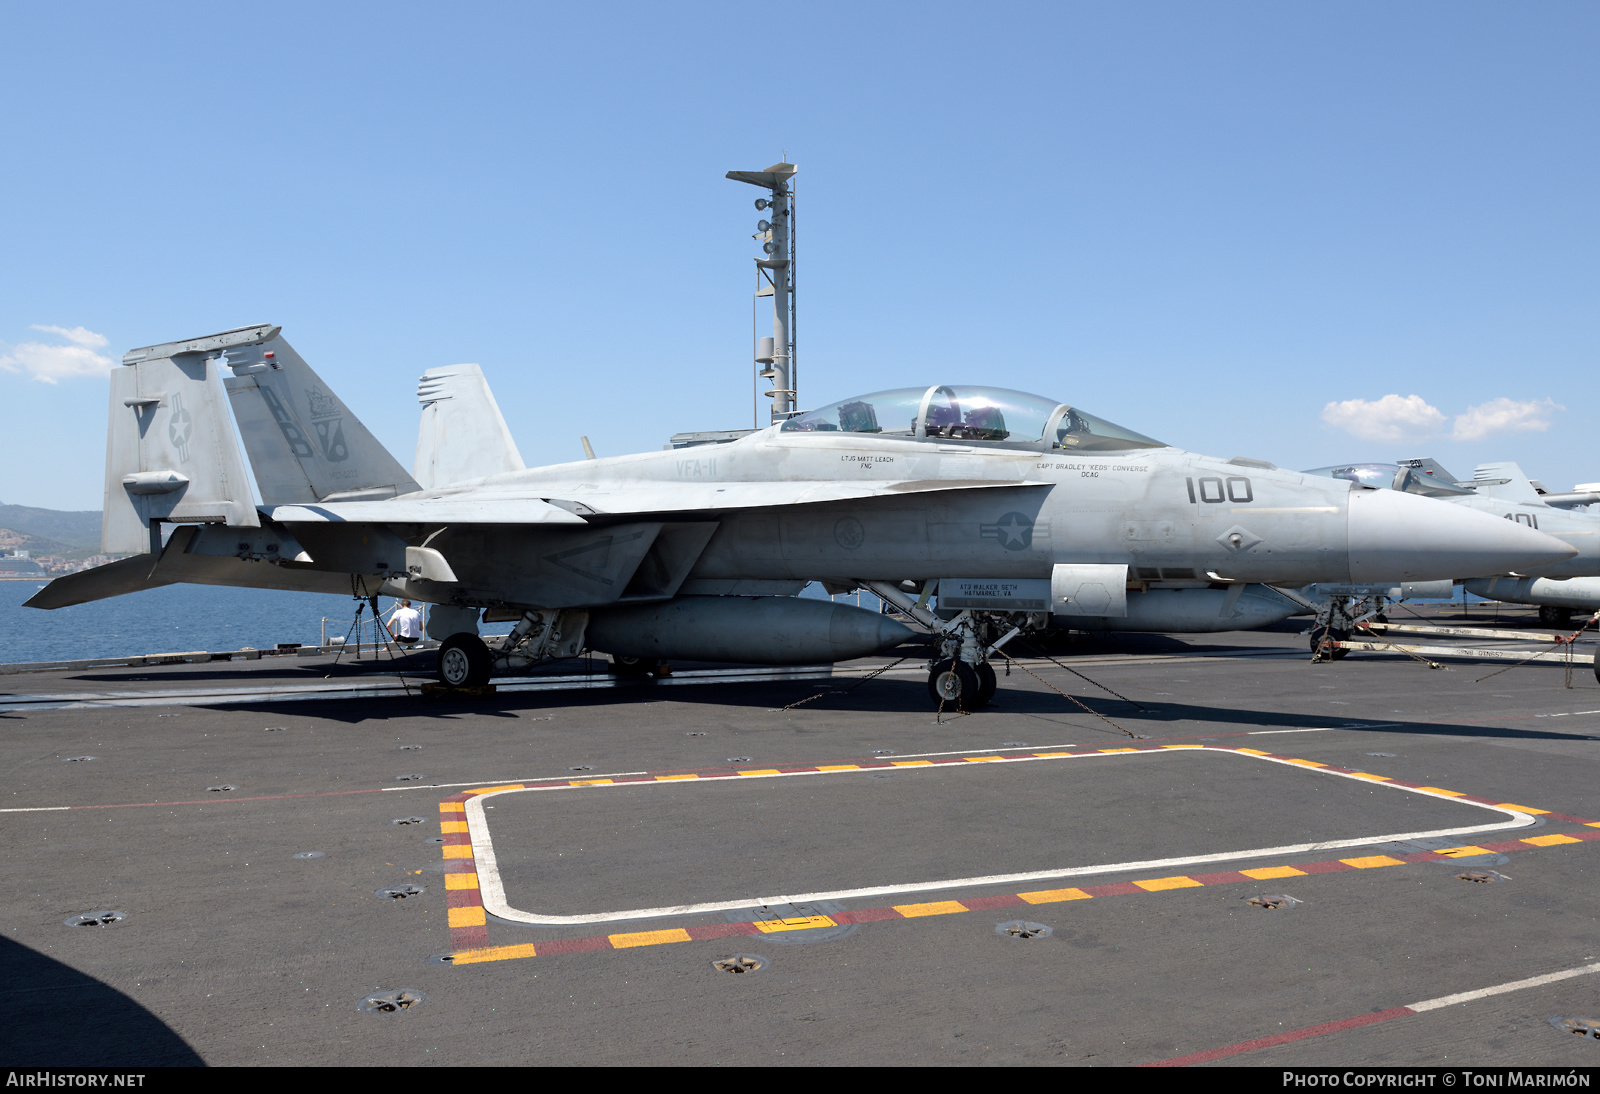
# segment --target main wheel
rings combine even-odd
[[[998,686],[998,680],[993,666],[988,662],[981,662],[974,667],[979,683],[979,688],[974,703],[974,709],[980,708],[989,704],[995,696]]]
[[[935,704],[963,711],[969,711],[981,705],[977,700],[981,690],[981,682],[973,667],[960,660],[945,659],[937,663],[930,672],[928,682],[929,694]]]
[[[1565,627],[1570,625],[1572,614],[1572,609],[1567,607],[1547,606],[1540,606],[1539,611],[1539,620],[1542,625],[1556,627]]]
[[[477,635],[467,632],[463,632],[448,637],[440,646],[438,662],[438,675],[442,684],[451,687],[464,688],[479,687],[488,683],[492,670],[492,658],[487,646]]]
[[[613,655],[611,661],[610,671],[613,675],[630,678],[641,678],[650,674],[653,670],[656,663],[642,658]]]

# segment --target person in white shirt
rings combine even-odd
[[[402,600],[391,612],[389,622],[389,630],[396,641],[403,645],[415,645],[422,639],[422,614],[412,607],[410,600]]]

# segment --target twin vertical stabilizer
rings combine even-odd
[[[239,442],[243,443],[262,503],[271,506],[388,498],[422,488],[271,325],[256,325],[201,338],[132,350],[112,376],[102,550],[117,554],[160,553],[162,523],[215,523],[252,528],[261,526]],[[416,455],[417,479],[430,488],[524,469],[524,463],[478,365],[468,364],[427,370],[418,391],[423,410]],[[238,429],[237,439],[225,403],[231,402]]]
[[[426,370],[417,388],[422,410],[413,474],[423,489],[428,489],[525,469],[524,462],[478,364],[460,364]]]
[[[226,408],[220,367],[226,350],[276,336],[278,328],[263,324],[207,337],[130,351],[111,376],[102,551],[118,554],[160,553],[160,523],[204,522],[259,527],[250,484]]]

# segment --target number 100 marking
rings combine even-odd
[[[1209,476],[1196,479],[1186,478],[1189,499],[1192,504],[1202,502],[1214,504],[1230,501],[1236,503],[1247,503],[1253,501],[1253,492],[1250,480],[1242,476],[1232,476],[1225,478]]]

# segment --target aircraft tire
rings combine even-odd
[[[641,658],[613,655],[611,659],[610,672],[615,676],[630,678],[641,678],[650,674],[654,668],[656,663]]]
[[[449,637],[441,644],[438,661],[438,675],[442,684],[449,687],[465,688],[480,687],[488,683],[492,670],[492,659],[486,644],[476,635],[469,632],[462,632]]]
[[[1593,667],[1595,676],[1598,682],[1600,679],[1600,649],[1597,649],[1594,659]]]
[[[979,683],[979,688],[974,703],[974,709],[986,706],[993,700],[998,688],[998,680],[993,667],[989,662],[981,662],[976,667],[976,673]]]
[[[1324,637],[1333,641],[1341,642],[1350,639],[1349,631],[1338,628],[1330,628],[1325,632],[1320,629],[1313,630],[1310,640],[1310,648],[1314,654],[1318,651]],[[1349,651],[1345,649],[1335,649],[1330,651],[1331,658],[1336,660],[1345,658]]]
[[[1570,625],[1572,614],[1572,609],[1563,607],[1545,605],[1539,607],[1539,620],[1542,625],[1554,627],[1565,627]]]
[[[944,659],[937,663],[930,672],[928,680],[928,690],[933,703],[946,709],[969,711],[977,708],[981,685],[978,675],[970,664],[958,660]]]

